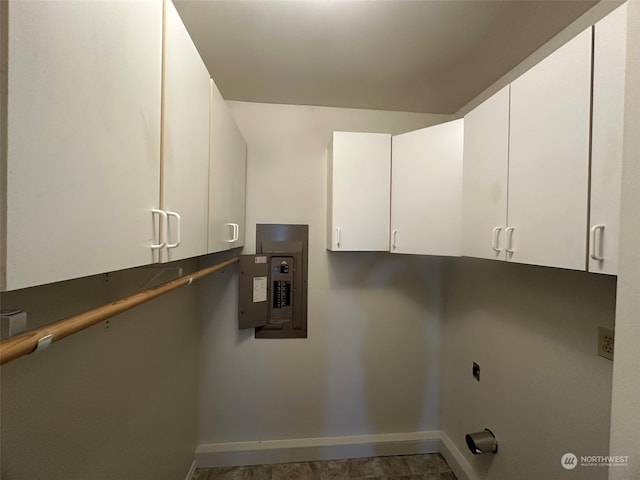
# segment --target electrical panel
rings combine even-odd
[[[308,257],[308,225],[257,224],[256,229],[256,255],[244,255],[240,257],[239,294],[239,329],[255,328],[255,338],[307,338],[307,279]]]

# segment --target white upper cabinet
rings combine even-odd
[[[247,147],[245,141],[216,85],[212,79],[211,84],[211,134],[210,157],[209,194],[209,224],[208,247],[209,253],[217,252],[244,245],[245,229],[245,196],[246,174],[246,157]]]
[[[334,132],[333,137],[328,149],[327,240],[327,249],[335,251],[389,251],[390,192],[391,156],[391,135],[374,133]]]
[[[505,230],[507,226],[508,167],[509,133],[509,85],[477,107],[464,117],[464,154],[462,255],[466,256],[491,259],[506,259],[504,250]]]
[[[158,2],[92,2],[86,5],[76,2],[37,2],[11,1],[8,6],[8,54],[0,58],[0,70],[8,83],[6,115],[0,122],[6,130],[6,155],[2,154],[2,213],[0,238],[1,289],[10,290],[151,263],[154,254],[149,245],[158,241],[151,210],[158,207],[159,181],[162,32],[162,4]]]
[[[462,119],[395,136],[392,139],[391,228],[391,253],[460,256],[460,235],[462,192],[463,122]]]
[[[166,233],[166,245],[162,251],[162,261],[170,261],[207,254],[209,161],[210,81],[209,73],[171,1],[166,0],[164,73],[162,175],[161,208],[168,214],[168,228],[162,230]]]
[[[590,272],[617,274],[620,203],[620,198],[624,105],[624,89],[626,46],[626,4],[624,4],[595,25],[593,91],[591,189],[589,251],[589,263],[588,268]]]
[[[589,170],[589,143],[591,84],[591,56],[592,34],[591,28],[580,34],[511,83],[508,216],[508,227],[505,233],[507,259],[514,262],[582,270],[586,268],[586,244]]]

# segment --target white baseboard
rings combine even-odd
[[[388,434],[328,437],[226,443],[202,444],[196,448],[193,469],[196,464],[202,468],[225,466],[250,465],[365,457],[374,456],[402,455],[432,453],[441,453],[458,480],[480,480],[471,465],[445,432],[439,431],[426,431]]]
[[[196,466],[197,464],[195,459],[194,459],[188,472],[185,478],[185,480],[192,480],[194,474],[196,470]]]
[[[466,459],[450,438],[445,432],[440,432],[441,436],[440,452],[454,473],[458,480],[479,480],[479,477],[475,473],[470,463]]]
[[[208,467],[265,464],[378,456],[430,453],[438,453],[440,449],[442,431],[426,431],[391,434],[366,435],[312,438],[227,443],[201,444],[196,449],[195,456],[198,467]]]

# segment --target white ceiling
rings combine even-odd
[[[330,106],[437,113],[454,113],[597,2],[593,0],[498,1],[491,0],[175,0],[176,6],[213,78],[226,99],[258,102]]]

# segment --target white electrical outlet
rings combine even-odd
[[[598,355],[613,361],[614,349],[614,331],[615,330],[603,327],[598,327]]]

